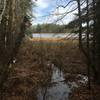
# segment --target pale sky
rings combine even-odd
[[[32,23],[34,24],[32,25],[47,23],[52,23],[56,22],[57,19],[60,18],[61,15],[59,16],[56,15],[60,13],[65,13],[67,10],[67,12],[71,10],[76,7],[76,3],[75,2],[70,4],[68,7],[64,8],[60,7],[61,8],[57,9],[58,4],[61,5],[65,6],[68,2],[70,0],[32,0],[36,3],[36,7],[34,9],[33,7],[33,12],[36,18],[37,19],[34,19]],[[78,12],[76,11],[72,13],[67,15],[63,20],[57,22],[57,24],[66,24],[70,22],[75,16],[72,14]],[[54,16],[49,14],[56,14]],[[49,15],[51,16],[48,16]]]

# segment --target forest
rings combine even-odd
[[[75,28],[71,29],[73,28],[69,28],[74,26],[70,25],[72,23],[67,24],[69,25],[64,25],[50,24],[45,24],[39,25],[39,24],[35,26],[34,25],[32,29],[31,27],[31,31],[34,33],[68,33],[71,32],[69,33],[76,32],[77,28],[73,29]],[[75,29],[76,29],[76,30],[75,31]]]
[[[33,31],[31,32],[36,33],[40,33],[38,32],[43,33],[57,33],[66,32],[65,27],[65,25],[61,25],[51,24],[45,24],[41,25],[33,26]]]
[[[100,100],[100,41],[100,0],[53,0],[55,1],[49,0],[0,0],[0,100]],[[45,12],[51,11],[49,14],[42,16],[43,10],[40,17],[47,18],[49,22],[44,23],[40,24],[40,20],[35,26],[34,24],[37,19],[35,9],[38,14],[43,8]],[[62,33],[69,33],[65,37],[55,38],[49,38],[41,37],[41,34],[47,34],[47,33],[51,34],[52,33],[57,34],[59,33],[63,35]],[[74,18],[66,24],[68,15],[73,16],[69,14],[74,14]],[[40,35],[40,37],[35,38],[31,36],[36,33]],[[48,10],[50,5],[52,9],[56,9],[54,11]],[[50,4],[52,3],[54,6],[54,8]],[[53,21],[49,20],[49,16]],[[54,15],[54,20],[52,19]],[[61,8],[61,12],[59,11]]]

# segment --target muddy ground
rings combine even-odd
[[[71,81],[77,81],[76,77],[75,79],[76,74],[81,74],[86,75],[87,73],[87,67],[85,63],[85,58],[78,48],[78,42],[77,40],[71,41],[73,40],[54,40],[48,39],[50,40],[45,39],[45,40],[34,39],[30,40],[29,38],[25,37],[22,42],[17,55],[14,62],[16,62],[15,63],[9,66],[10,72],[7,82],[4,84],[5,90],[2,97],[3,97],[3,100],[37,100],[37,96],[36,98],[37,93],[37,89],[42,86],[43,87],[48,84],[48,83],[51,79],[51,75],[52,73],[51,68],[51,64],[55,64],[56,65],[63,71],[66,82],[70,80]],[[82,86],[77,89],[74,89],[73,92],[70,97],[70,100],[95,100],[93,99],[79,99],[81,98],[81,94],[86,97],[88,96],[84,94],[84,91],[89,91],[86,89],[81,87],[86,87],[81,85]],[[77,94],[78,92],[78,96]],[[71,74],[68,74],[69,73]],[[86,93],[87,95],[87,92]]]

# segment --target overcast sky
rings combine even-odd
[[[70,4],[68,7],[64,8],[60,7],[59,9],[56,9],[59,3],[59,5],[66,5],[69,0],[33,0],[36,4],[36,6],[33,10],[34,16],[35,14],[36,19],[34,19],[32,23],[35,25],[38,24],[49,23],[53,23],[57,20],[58,16],[55,15],[55,16],[50,15],[52,16],[48,16],[46,15],[52,14],[65,13],[63,12],[69,11],[77,6],[76,5],[75,3]],[[56,23],[61,24],[66,24],[70,21],[75,17],[73,14],[74,13],[67,15],[64,19]],[[78,11],[73,12],[75,13]]]

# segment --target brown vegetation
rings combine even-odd
[[[29,38],[25,37],[22,42],[19,49],[18,53],[15,59],[16,59],[16,63],[10,66],[9,65],[10,70],[10,74],[8,79],[6,83],[5,84],[7,98],[5,95],[4,100],[5,98],[8,100],[20,100],[18,99],[25,100],[36,100],[36,97],[37,89],[42,86],[42,87],[47,85],[50,80],[52,71],[51,70],[51,63],[53,63],[63,70],[65,74],[65,79],[67,76],[66,72],[67,73],[76,74],[80,73],[82,74],[86,74],[86,66],[83,61],[83,57],[78,48],[78,42],[77,40],[71,41],[73,40],[64,40],[52,39],[54,40],[48,39],[43,39],[39,40],[37,39],[29,40]],[[72,76],[71,79],[73,78]]]
[[[35,48],[34,49],[33,44],[28,38],[24,38],[26,39],[23,39],[22,43],[18,52],[16,59],[16,63],[8,67],[10,67],[10,74],[6,83],[5,84],[6,91],[5,91],[7,96],[4,95],[4,99],[9,100],[36,100],[36,94],[38,87],[43,86],[45,86],[48,81],[49,79],[50,81],[50,67],[45,63],[46,64],[41,64],[40,57],[40,55],[38,55],[38,51],[36,50],[39,48]]]
[[[99,90],[100,92],[100,87],[97,85],[92,85],[92,87],[90,91],[87,87],[88,86],[84,86],[74,90],[72,95],[70,95],[70,100],[78,100],[76,99],[81,100],[100,100],[100,94]]]

